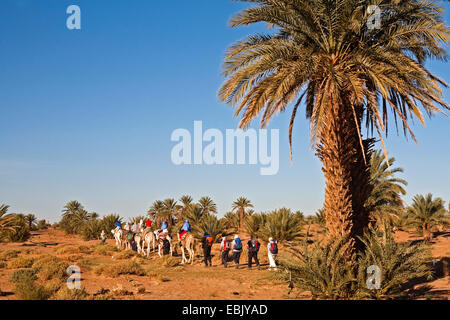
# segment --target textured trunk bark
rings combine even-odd
[[[239,228],[240,230],[238,231],[242,232],[243,231],[244,217],[244,208],[240,208],[242,209],[239,209]]]
[[[368,164],[370,159],[369,151],[373,144],[373,140],[364,140],[363,143],[366,156],[365,164],[354,115],[351,106],[337,105],[328,109],[325,124],[320,133],[320,138],[316,153],[323,165],[323,170],[326,181],[324,212],[326,220],[327,238],[336,241],[344,236],[348,237],[345,244],[345,256],[348,261],[354,262],[356,251],[362,249],[362,244],[356,237],[362,236],[369,223],[368,213],[365,209],[364,204],[370,193]],[[362,112],[357,109],[357,120],[361,124]]]
[[[424,240],[430,242],[432,239],[432,233],[431,233],[429,225],[426,223],[424,223],[422,228],[423,232]]]

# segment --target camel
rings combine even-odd
[[[145,254],[144,249],[143,237],[142,232],[139,232],[135,234],[134,239],[137,245],[137,252],[139,255],[142,251],[142,254]]]
[[[189,232],[186,236],[179,241],[180,246],[182,254],[182,259],[181,264],[188,263],[194,264],[195,246],[195,239],[193,235]],[[184,252],[185,247],[187,250],[189,255],[189,259],[186,258],[185,251]]]
[[[111,231],[114,236],[115,242],[118,249],[121,249],[122,245],[122,241],[123,233],[122,229],[113,229]]]
[[[158,243],[158,255],[162,258],[161,249],[163,246],[163,242],[164,240],[168,240],[169,241],[170,249],[170,254],[172,257],[173,251],[172,244],[172,240],[169,234],[167,233],[162,232],[160,233],[157,231],[154,232]]]
[[[128,239],[128,234],[131,232],[126,230],[125,231],[124,233],[123,231],[123,240],[122,240],[125,247],[125,250],[131,250],[131,244],[129,240]]]
[[[148,232],[144,234],[143,239],[142,251],[144,252],[145,250],[145,245],[147,245],[147,249],[146,256],[149,257],[150,251],[150,245],[152,245],[152,251],[154,251],[156,246],[156,238],[157,240],[155,233],[154,233],[151,231]]]

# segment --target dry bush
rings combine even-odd
[[[45,280],[58,279],[66,279],[67,275],[66,271],[69,265],[57,257],[53,256],[42,256],[33,264],[33,268],[36,268],[41,279]]]
[[[6,261],[6,260],[18,257],[21,252],[20,250],[7,250],[0,253],[0,261]]]
[[[133,257],[137,256],[137,253],[133,251],[128,250],[126,251],[122,251],[114,255],[114,259],[120,260],[129,259]]]
[[[34,258],[30,257],[18,257],[13,259],[7,263],[7,267],[10,269],[30,268],[33,264],[34,262]]]
[[[17,283],[23,281],[30,280],[35,281],[33,280],[37,280],[36,271],[33,269],[22,269],[18,270],[15,270],[11,276],[10,275],[9,281],[12,283]]]
[[[81,289],[69,289],[65,286],[62,286],[56,293],[51,296],[50,300],[92,300],[93,296],[88,294],[83,286]]]
[[[181,262],[177,259],[169,255],[165,256],[164,256],[160,259],[158,259],[158,264],[164,267],[175,267],[179,265],[180,263]]]
[[[57,278],[50,280],[45,282],[44,287],[45,290],[48,295],[48,296],[52,296],[61,289],[61,287],[65,286],[65,282],[61,279],[55,279]]]
[[[58,255],[77,254],[81,254],[81,253],[85,254],[89,254],[91,253],[91,249],[87,246],[81,245],[77,246],[62,246],[55,248],[55,253]]]
[[[15,284],[15,288],[14,292],[17,300],[48,300],[49,296],[44,287],[36,284],[34,280],[28,279],[26,280],[20,281]]]
[[[112,254],[113,252],[117,252],[119,250],[114,246],[106,244],[101,244],[99,245],[94,247],[94,253],[100,255],[108,256]]]
[[[72,263],[83,259],[83,255],[79,254],[72,254],[66,257],[63,258],[66,259],[70,262],[72,262]]]
[[[5,262],[1,262],[0,260],[0,269],[6,268],[7,264]]]
[[[140,265],[134,261],[123,261],[125,262],[120,262],[110,265],[103,264],[95,267],[93,272],[98,275],[105,275],[111,277],[115,277],[126,274],[130,275],[134,275],[143,276],[147,274]]]

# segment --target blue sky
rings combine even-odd
[[[284,206],[311,214],[322,205],[324,182],[320,164],[309,147],[309,125],[302,111],[298,116],[294,133],[294,165],[290,166],[287,133],[289,114],[278,115],[271,123],[269,129],[280,129],[280,170],[276,176],[259,176],[259,166],[174,166],[169,156],[175,143],[170,141],[171,132],[179,127],[193,130],[193,120],[202,120],[204,128],[232,129],[238,125],[231,108],[217,101],[217,91],[223,81],[220,71],[226,47],[246,35],[261,30],[254,27],[232,29],[227,26],[229,18],[246,5],[225,0],[159,1],[137,0],[69,0],[1,0],[0,5],[0,113],[1,123],[0,146],[0,203],[10,204],[12,212],[35,213],[38,217],[57,221],[65,202],[76,199],[89,210],[104,214],[115,212],[127,217],[143,214],[154,200],[190,194],[196,199],[207,194],[216,201],[220,214],[224,214],[238,196],[245,196],[253,201],[256,210],[268,210]],[[407,201],[415,194],[429,192],[450,201],[449,138],[448,129],[450,119],[438,116],[427,122],[427,127],[414,126],[419,145],[394,134],[389,135],[387,146],[389,152],[405,170],[404,178],[409,181]],[[66,25],[66,8],[73,3],[82,9],[82,30],[67,30]],[[447,63],[430,63],[430,70],[450,82],[450,70]]]

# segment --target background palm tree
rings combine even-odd
[[[246,209],[249,208],[253,208],[253,203],[252,205],[251,201],[244,197],[240,197],[235,201],[233,202],[232,207],[232,211],[236,212],[238,213],[239,221],[239,229],[242,230],[244,225],[244,221],[246,214]]]
[[[239,228],[239,217],[235,214],[232,212],[227,212],[224,217],[225,222],[228,229],[232,230],[233,232],[237,232]]]
[[[387,132],[390,113],[402,122],[404,133],[415,139],[407,120],[414,117],[425,123],[419,106],[429,114],[441,111],[438,106],[449,107],[443,100],[440,85],[446,86],[445,82],[431,74],[424,65],[428,58],[444,60],[447,56],[442,44],[449,44],[450,33],[443,18],[443,10],[435,2],[408,0],[383,2],[380,28],[369,28],[372,16],[367,9],[374,1],[348,0],[335,1],[321,0],[241,0],[255,4],[233,17],[230,23],[232,27],[252,25],[261,22],[271,25],[272,32],[268,34],[255,34],[229,47],[225,55],[224,76],[228,77],[218,93],[221,100],[235,107],[235,116],[241,115],[240,128],[248,128],[253,119],[261,114],[261,126],[266,126],[274,114],[286,111],[289,105],[293,105],[289,130],[289,143],[292,144],[292,131],[298,108],[305,97],[306,114],[311,124],[311,143],[322,163],[326,181],[324,211],[326,219],[327,235],[330,239],[339,239],[346,234],[347,260],[355,260],[354,249],[361,249],[364,245],[359,239],[368,225],[370,217],[364,205],[370,193],[370,179],[368,167],[373,139],[363,139],[361,128],[365,123],[372,136],[375,129],[384,149],[383,131]]]
[[[425,241],[431,241],[433,236],[431,229],[436,226],[446,226],[450,225],[450,219],[445,215],[446,211],[444,207],[444,201],[440,198],[433,199],[431,192],[425,196],[421,195],[416,195],[413,199],[412,205],[407,208],[407,221],[405,225],[415,227],[423,235]]]
[[[164,205],[163,201],[159,200],[155,200],[147,212],[148,215],[152,216],[155,223],[159,225],[161,222],[161,214],[164,209]]]
[[[74,215],[79,212],[83,210],[84,210],[84,208],[81,204],[81,203],[75,200],[68,202],[64,207],[62,212],[63,214],[63,216],[67,216]]]
[[[78,234],[82,229],[84,223],[90,220],[90,215],[81,204],[77,201],[69,201],[64,207],[62,211],[62,218],[59,225],[66,233],[71,234]]]
[[[366,202],[366,207],[370,215],[371,220],[382,230],[386,227],[390,228],[400,220],[400,216],[404,208],[403,201],[400,196],[407,194],[405,188],[403,187],[408,185],[406,180],[394,177],[396,174],[404,172],[402,168],[394,168],[392,167],[395,161],[394,157],[389,158],[390,168],[381,150],[379,150],[372,153],[370,161],[370,184],[373,186],[371,192]]]
[[[123,219],[117,214],[111,214],[104,216],[100,221],[101,229],[104,230],[108,238],[113,238],[113,236],[111,232],[116,226],[116,222],[119,221],[122,223],[123,223]]]
[[[182,204],[179,209],[179,215],[178,220],[185,220],[186,218],[187,213],[190,207],[193,203],[193,199],[192,197],[188,195],[183,195],[179,200],[181,203]]]
[[[8,205],[3,204],[1,205],[0,206],[0,240],[4,237],[6,232],[10,231],[14,231],[17,227],[14,222],[15,220],[13,215],[9,214],[7,214],[9,207]]]
[[[167,222],[169,227],[173,226],[175,220],[177,215],[177,209],[178,209],[176,200],[172,198],[168,198],[163,201],[163,211],[162,209],[161,213],[163,216],[162,220]]]
[[[260,230],[260,236],[263,240],[267,241],[271,237],[279,242],[293,241],[298,239],[302,236],[303,222],[301,215],[294,213],[289,209],[284,208],[280,208],[282,209],[275,210],[266,215],[264,223]]]
[[[218,242],[222,236],[228,236],[230,233],[226,227],[226,223],[224,219],[218,219],[214,214],[206,213],[201,219],[198,224],[193,225],[194,235],[198,240],[202,238],[205,232],[209,233],[213,238],[213,242]]]
[[[25,217],[24,217],[30,231],[31,230],[32,230],[36,224],[37,220],[37,217],[33,214],[27,214],[29,215],[25,215]]]
[[[200,222],[204,215],[204,209],[203,211],[199,204],[193,204],[188,208],[186,217],[190,222],[190,223],[192,226],[196,224],[200,223]]]
[[[324,227],[326,223],[326,221],[324,213],[324,209],[322,208],[317,210],[314,217],[313,218],[314,223],[319,224],[317,225]]]
[[[261,235],[261,231],[266,222],[267,215],[263,213],[254,213],[254,214],[247,216],[246,215],[244,219],[244,223],[245,231],[252,237],[259,236]],[[239,230],[242,231],[242,229]]]
[[[213,200],[209,197],[205,196],[201,198],[200,198],[198,202],[199,205],[203,212],[203,214],[206,214],[217,213],[217,207]]]

